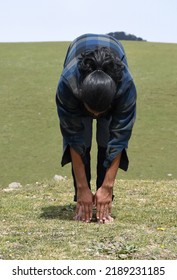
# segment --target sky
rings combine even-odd
[[[123,31],[129,34],[132,34],[145,40],[152,42],[177,43],[177,0],[84,0],[0,0],[0,42],[27,42],[50,41],[71,41],[83,34],[88,33],[105,34],[110,32]]]

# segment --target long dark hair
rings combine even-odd
[[[81,76],[80,81],[80,99],[89,106],[89,108],[98,112],[101,112],[107,109],[110,105],[113,99],[117,86],[121,81],[123,69],[124,67],[119,58],[115,55],[113,51],[106,47],[101,47],[94,50],[83,53],[80,58],[78,64],[78,68]]]

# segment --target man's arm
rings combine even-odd
[[[106,155],[106,160],[104,161],[104,165],[107,169],[109,167],[112,161],[116,156],[122,152],[122,158],[124,158],[124,153],[128,147],[128,143],[132,133],[132,131],[136,116],[136,89],[134,84],[132,80],[127,87],[125,92],[120,95],[120,97],[115,100],[114,107],[112,114],[112,120],[110,126],[110,139],[108,143]],[[126,171],[128,168],[128,161],[126,165],[126,167],[122,168],[120,164],[120,168],[121,168]],[[122,164],[122,159],[121,162]]]
[[[77,188],[77,202],[76,215],[79,215],[79,213],[82,213],[82,217],[80,218],[84,221],[89,222],[92,218],[93,197],[93,195],[90,189],[89,188],[87,180],[85,171],[85,167],[83,163],[83,161],[80,155],[72,148],[70,148],[71,157],[72,161],[73,168],[75,176]]]
[[[106,219],[106,215],[111,212],[112,202],[112,198],[113,188],[117,172],[120,165],[121,156],[123,156],[123,152],[128,146],[128,142],[130,138],[136,114],[136,89],[133,80],[129,80],[127,84],[126,79],[126,74],[122,86],[122,93],[120,97],[115,100],[115,104],[110,127],[110,139],[107,148],[107,155],[104,164],[107,170],[102,186],[98,190],[96,194],[97,216],[98,220],[101,222]],[[126,168],[123,170],[127,170],[128,166],[128,161]],[[127,77],[129,78],[129,74]]]
[[[104,180],[101,187],[100,187],[96,193],[95,197],[96,203],[96,210],[97,220],[101,222],[104,222],[106,219],[107,215],[110,215],[111,213],[112,203],[112,199],[113,189],[117,173],[118,170],[121,157],[121,152],[120,154],[116,156],[114,160],[112,162],[109,168],[107,169]]]

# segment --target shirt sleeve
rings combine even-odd
[[[58,85],[56,96],[56,101],[58,114],[60,122],[60,127],[62,135],[63,135],[65,148],[64,149],[68,151],[68,146],[69,146],[76,150],[81,156],[82,157],[84,157],[86,148],[84,142],[83,136],[83,132],[84,128],[82,120],[82,115],[80,107],[80,103],[78,99],[74,96],[70,88],[68,87],[63,78],[61,78]],[[63,165],[67,163],[66,161]],[[63,157],[65,156],[64,154]],[[65,162],[65,158],[64,161]]]
[[[128,142],[131,136],[133,126],[135,121],[136,113],[136,89],[133,80],[130,80],[127,86],[117,99],[115,100],[114,109],[113,107],[112,120],[110,126],[110,140],[108,144],[106,156],[106,161],[105,159],[104,165],[106,168],[110,166],[112,161],[116,156],[122,152],[126,158],[127,162],[128,160],[126,153],[126,149],[128,148]],[[125,166],[129,164],[127,163],[126,163],[124,168],[121,169],[127,170],[128,166]]]

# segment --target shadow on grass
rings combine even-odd
[[[73,220],[73,219],[75,212],[75,204],[66,204],[68,205],[52,206],[44,207],[41,209],[42,211],[40,218],[47,219],[52,219],[69,220]]]

